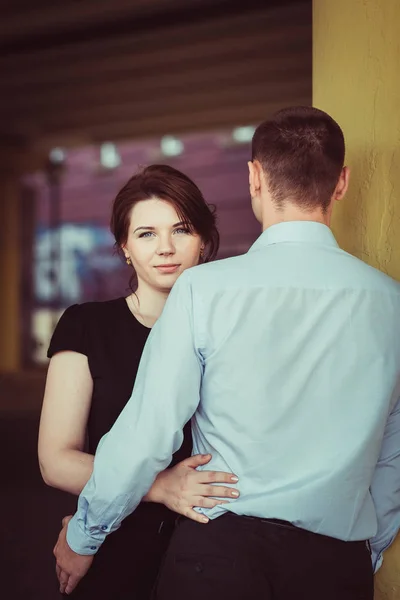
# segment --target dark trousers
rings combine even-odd
[[[163,562],[155,592],[155,600],[252,600],[373,600],[373,577],[370,553],[365,542],[346,542],[302,530],[283,521],[267,520],[238,516],[228,513],[204,525],[185,519],[179,520]]]

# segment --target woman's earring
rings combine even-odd
[[[132,263],[131,264],[131,259],[128,255],[126,258],[126,261],[127,265],[131,265]]]
[[[204,254],[204,247],[201,247],[200,250],[200,257],[203,258]]]

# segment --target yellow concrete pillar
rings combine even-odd
[[[313,104],[331,114],[343,128],[347,144],[347,162],[352,170],[352,179],[348,196],[335,211],[333,227],[340,243],[345,249],[400,280],[400,36],[400,0],[314,0],[313,33]]]
[[[330,113],[343,128],[347,144],[346,161],[353,171],[348,196],[334,211],[333,230],[341,246],[348,251],[400,281],[400,0],[313,0],[313,105]],[[376,577],[376,600],[389,600],[400,599],[400,536],[385,555],[384,565]]]
[[[16,173],[0,173],[0,332],[0,373],[17,371],[20,364],[20,331],[19,327],[20,317],[19,297],[20,279],[20,231],[21,217],[19,209],[20,201],[18,179]]]

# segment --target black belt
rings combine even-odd
[[[267,518],[257,517],[245,515],[238,515],[232,512],[228,512],[224,514],[232,516],[261,523],[276,525],[289,528],[296,529],[300,529],[291,522],[279,519],[271,518]]]

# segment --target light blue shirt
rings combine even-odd
[[[190,269],[180,276],[170,295],[162,315],[151,332],[143,354],[132,396],[110,432],[105,436],[96,455],[93,474],[80,496],[77,513],[69,524],[67,539],[72,549],[81,554],[94,554],[109,532],[114,531],[148,491],[158,473],[167,467],[173,453],[181,446],[183,425],[192,417],[194,453],[212,453],[212,461],[204,469],[233,472],[239,477],[240,499],[203,511],[212,519],[228,511],[246,515],[287,520],[304,529],[344,540],[372,540],[374,568],[380,565],[382,551],[391,543],[400,525],[400,284],[340,249],[328,227],[315,222],[285,222],[266,229],[247,254]]]

